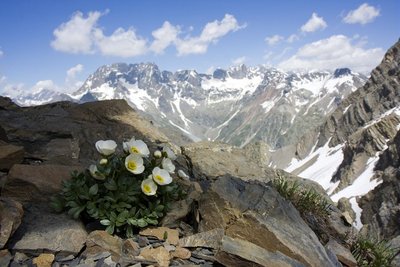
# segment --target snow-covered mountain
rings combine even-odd
[[[251,67],[240,65],[226,69],[216,69],[212,75],[198,73],[194,70],[183,70],[174,72],[162,71],[153,63],[131,64],[119,63],[100,67],[96,72],[89,76],[81,88],[70,96],[75,101],[83,102],[110,99],[125,99],[134,108],[141,111],[157,125],[167,129],[180,132],[194,141],[203,140],[219,140],[239,146],[243,146],[252,141],[264,141],[274,148],[296,142],[308,129],[319,125],[327,115],[331,113],[342,100],[346,96],[364,83],[366,79],[363,75],[352,72],[348,69],[339,69],[332,73],[324,71],[298,72],[286,72],[261,66]],[[31,105],[33,100],[18,98],[17,103]]]

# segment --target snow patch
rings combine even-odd
[[[347,187],[335,194],[331,196],[332,201],[337,202],[340,198],[344,197],[348,198],[365,195],[366,194],[373,189],[383,181],[377,181],[377,179],[371,180],[374,174],[374,168],[379,159],[379,152],[375,157],[371,157],[367,162],[365,170],[357,177],[351,185]]]
[[[297,176],[312,180],[320,184],[325,190],[332,191],[336,188],[334,183],[330,182],[332,177],[343,160],[343,154],[342,150],[343,144],[340,144],[334,147],[329,147],[330,138],[327,143],[310,154],[305,158],[303,160],[299,160],[295,158],[291,161],[285,171],[291,172],[297,169],[307,163],[312,159],[316,158],[315,162],[310,166]]]
[[[352,208],[356,215],[355,222],[353,224],[354,227],[359,230],[361,229],[363,225],[361,221],[361,216],[362,210],[359,206],[357,202],[356,197],[353,197],[349,199],[350,205],[351,203],[351,208]]]

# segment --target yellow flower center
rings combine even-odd
[[[139,152],[139,150],[135,147],[131,147],[131,152],[134,153],[138,154]]]
[[[143,190],[147,193],[150,193],[151,192],[151,188],[150,185],[146,184],[143,186]]]
[[[158,175],[157,175],[153,178],[156,180],[162,183],[164,182],[164,178],[162,176]]]
[[[129,161],[128,164],[128,168],[131,170],[136,170],[137,166],[137,164],[133,161]]]

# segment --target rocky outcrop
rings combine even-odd
[[[199,203],[199,210],[202,220],[199,227],[201,231],[205,231],[217,228],[224,228],[227,236],[244,240],[250,242],[271,252],[279,252],[308,266],[336,266],[327,255],[324,248],[320,243],[317,237],[300,216],[298,212],[290,203],[285,200],[272,188],[264,184],[257,182],[246,182],[240,179],[227,176],[223,176],[213,183],[203,196]]]
[[[380,64],[372,71],[371,76],[365,84],[342,101],[336,110],[328,117],[323,125],[304,136],[297,145],[295,150],[288,160],[272,160],[280,167],[286,168],[290,162],[301,160],[296,169],[292,169],[293,173],[315,180],[321,179],[316,174],[325,172],[318,168],[316,158],[307,158],[313,153],[330,150],[324,157],[333,154],[337,155],[330,165],[336,168],[331,174],[331,184],[340,181],[334,193],[339,191],[353,183],[355,179],[365,172],[371,161],[376,162],[377,158],[387,147],[389,143],[397,133],[400,120],[400,40],[388,50]],[[312,173],[307,173],[307,169],[313,169]],[[282,154],[276,153],[279,158]]]
[[[400,235],[400,226],[399,222],[400,214],[400,130],[394,139],[387,149],[382,153],[376,166],[376,176],[379,177],[383,181],[376,188],[360,199],[360,206],[363,210],[361,218],[364,225],[364,230],[368,231],[369,233],[385,239],[391,239],[399,235]]]
[[[148,121],[138,114],[123,100],[114,100],[81,104],[81,105],[69,102],[62,102],[35,107],[21,108],[11,104],[4,98],[0,97],[5,106],[0,106],[0,123],[4,129],[11,144],[24,147],[26,152],[25,157],[27,161],[42,162],[50,164],[73,165],[81,164],[85,166],[97,155],[93,144],[98,140],[114,139],[120,142],[133,136],[151,143],[168,142],[168,138]]]

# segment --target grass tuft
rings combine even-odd
[[[273,180],[272,184],[276,190],[280,193],[280,195],[291,202],[302,214],[307,213],[311,213],[318,216],[323,217],[329,216],[331,208],[331,204],[326,198],[326,197],[317,192],[312,188],[302,188],[297,181],[289,181],[281,176]]]
[[[381,240],[379,241],[377,240],[360,237],[353,243],[351,247],[351,251],[357,262],[359,267],[390,267],[393,260],[400,252],[399,248],[393,248],[389,245],[387,241]]]

